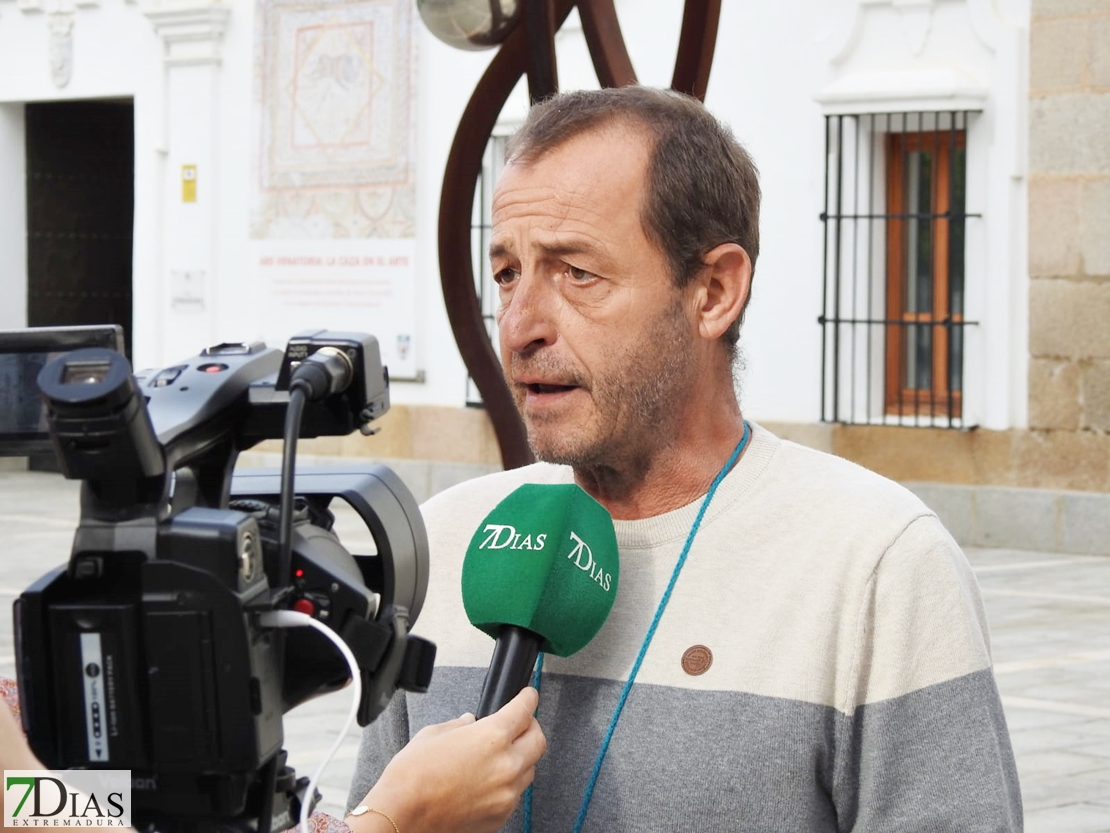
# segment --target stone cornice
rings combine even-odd
[[[165,63],[170,66],[206,64],[218,64],[221,59],[222,40],[231,11],[230,6],[224,3],[193,0],[150,0],[142,5],[142,11],[150,20],[155,30],[165,43]]]
[[[35,15],[44,13],[55,14],[66,14],[71,13],[78,8],[96,8],[100,6],[102,0],[15,0],[13,6],[24,14]],[[11,0],[0,0],[0,7],[5,6]],[[133,0],[126,0],[126,2],[133,2]]]

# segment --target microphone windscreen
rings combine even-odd
[[[611,609],[616,594],[619,571],[617,543],[611,516],[600,504],[576,484],[527,484],[515,490],[497,505],[480,526],[469,544],[462,570],[462,595],[465,610],[472,624],[495,638],[502,625],[516,625],[542,637],[540,650],[566,657],[583,648],[599,631]]]

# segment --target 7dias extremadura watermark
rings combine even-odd
[[[45,827],[97,828],[103,827],[122,828],[129,826],[131,815],[131,770],[5,770],[3,774],[4,784],[4,827],[30,828]]]

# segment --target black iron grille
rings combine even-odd
[[[964,367],[967,347],[966,330],[978,324],[965,318],[965,254],[970,221],[982,215],[967,212],[967,111],[832,115],[826,117],[825,209],[820,216],[824,227],[823,306],[818,322],[822,328],[821,421],[828,422],[967,428],[964,412]]]

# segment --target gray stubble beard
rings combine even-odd
[[[595,418],[603,425],[624,426],[620,436],[600,434],[595,440],[581,448],[541,446],[535,441],[528,419],[524,417],[530,447],[538,460],[584,469],[604,468],[623,471],[635,477],[647,470],[658,451],[673,439],[681,403],[677,401],[692,384],[692,376],[696,372],[692,356],[692,335],[685,330],[681,306],[676,298],[675,304],[659,316],[651,329],[637,344],[626,347],[610,366],[627,368],[639,363],[646,353],[656,359],[642,372],[631,376],[627,373],[613,374],[603,379],[592,378],[582,386],[593,399]],[[518,409],[522,413],[522,396],[514,395]]]

